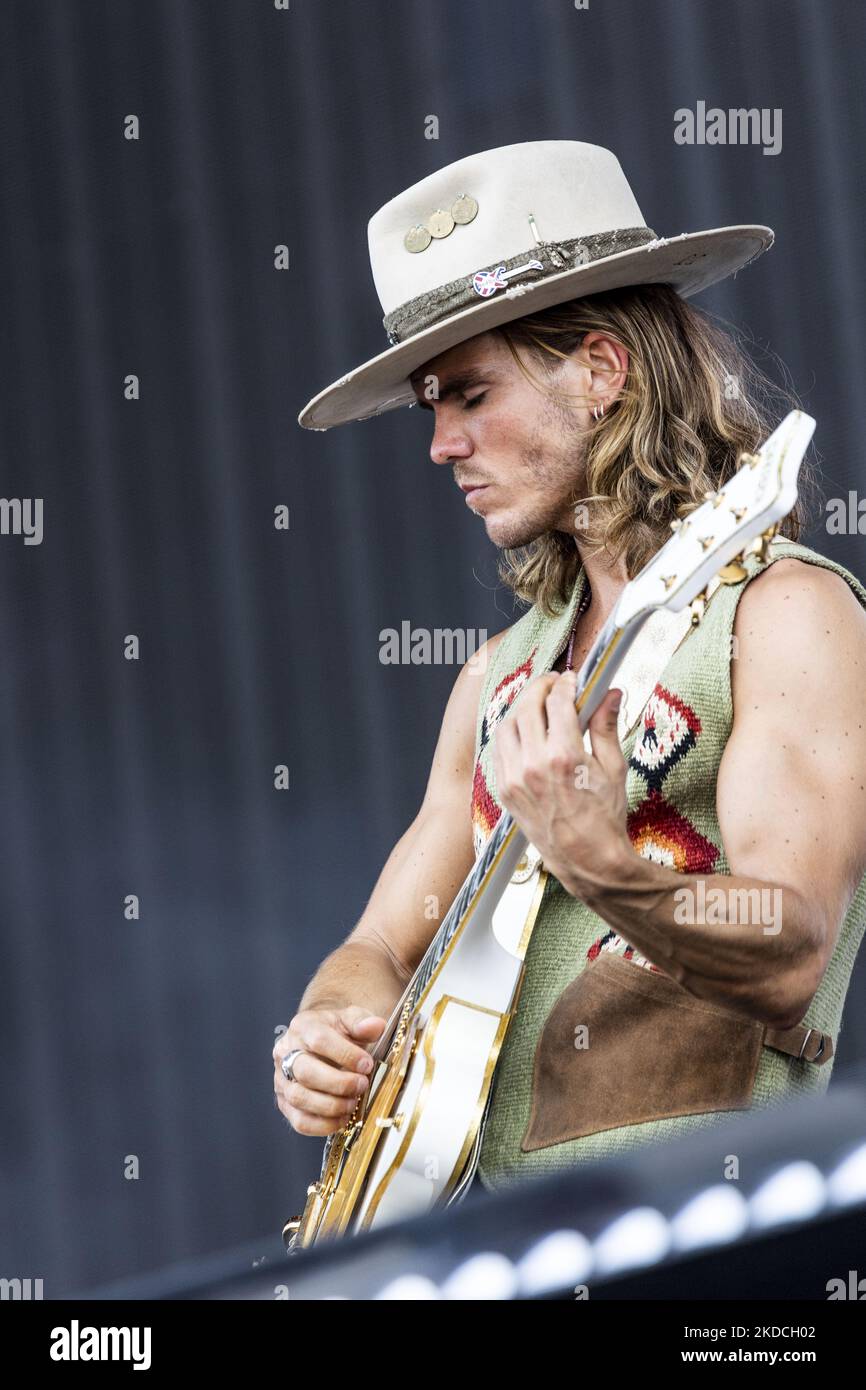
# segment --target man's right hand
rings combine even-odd
[[[374,1063],[368,1050],[380,1037],[387,1022],[360,1006],[351,1005],[340,1009],[312,1008],[299,1012],[273,1048],[275,1101],[280,1111],[299,1134],[324,1136],[343,1128],[361,1096],[367,1090]],[[299,1047],[303,1053],[295,1059],[293,1070],[295,1082],[288,1081],[281,1069],[282,1058]]]

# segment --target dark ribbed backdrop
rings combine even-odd
[[[828,496],[864,489],[862,422],[864,348],[862,6],[794,0],[592,0],[584,12],[565,0],[292,0],[287,13],[266,0],[8,0],[0,9],[0,438],[3,496],[44,498],[44,543],[0,535],[0,660],[2,1204],[1,1276],[42,1277],[49,1297],[275,1233],[318,1170],[321,1141],[297,1138],[272,1106],[272,1031],[289,1020],[311,971],[357,920],[383,860],[419,805],[454,667],[380,665],[379,630],[391,626],[500,630],[515,618],[481,525],[429,457],[430,416],[406,410],[324,434],[301,431],[295,415],[312,394],[386,345],[367,260],[366,219],[386,200],[441,165],[492,146],[533,139],[585,139],[616,151],[648,223],[661,235],[756,220],[777,230],[772,252],[695,300],[780,356],[816,428]],[[783,150],[676,145],[673,112],[706,105],[783,109]],[[837,1070],[866,1056],[863,968],[853,986]],[[807,539],[864,577],[864,538],[828,536],[821,524]],[[141,400],[123,399],[127,374],[140,376]],[[124,919],[126,895],[140,895],[141,920]],[[275,765],[290,767],[290,790],[273,789]],[[274,246],[290,246],[290,270],[274,269]],[[126,635],[140,637],[140,660],[124,660]],[[278,504],[291,508],[287,533],[272,525]],[[140,118],[140,139],[123,139],[128,114]],[[123,1177],[127,1155],[141,1164],[137,1181]],[[439,117],[439,139],[425,139],[427,116]]]

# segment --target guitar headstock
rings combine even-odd
[[[798,410],[791,411],[754,455],[741,455],[742,466],[722,487],[680,523],[672,536],[624,588],[612,616],[617,628],[623,628],[634,618],[662,606],[678,612],[700,595],[719,570],[729,579],[736,579],[740,561],[751,542],[773,530],[796,504],[798,471],[816,425],[814,418]]]

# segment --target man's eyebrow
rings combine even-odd
[[[439,386],[437,399],[442,400],[474,386],[496,380],[497,372],[492,368],[469,368],[450,376],[444,386]],[[432,373],[415,372],[409,379],[413,388],[425,380],[426,376],[436,376]],[[432,410],[433,408],[429,401],[418,400],[418,404],[423,408]]]

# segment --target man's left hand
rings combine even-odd
[[[532,845],[541,853],[544,867],[555,875],[569,893],[587,902],[615,877],[624,854],[633,857],[634,851],[626,831],[626,765],[617,734],[617,715],[622,691],[611,688],[588,724],[592,752],[587,754],[575,706],[576,684],[573,672],[541,675],[526,686],[519,700],[495,731],[493,767],[498,797]]]

